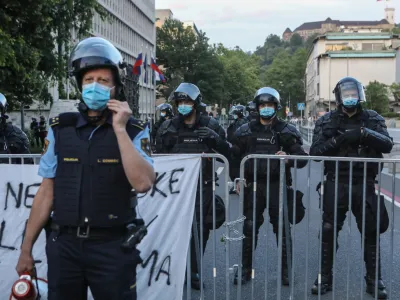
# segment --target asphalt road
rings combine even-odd
[[[390,135],[393,139],[395,143],[400,143],[400,128],[388,128],[388,131]]]
[[[304,203],[307,209],[305,219],[292,230],[294,255],[294,276],[293,297],[290,298],[291,287],[282,287],[282,293],[279,300],[290,299],[318,299],[320,297],[311,294],[310,289],[317,275],[319,245],[318,234],[321,223],[318,195],[315,189],[321,177],[320,163],[312,162],[310,166],[310,197],[306,198],[307,190],[308,166],[297,172],[297,187],[305,194]],[[364,266],[361,256],[361,242],[354,216],[348,214],[345,224],[339,236],[339,248],[337,255],[334,297],[332,291],[319,299],[372,299],[373,297],[365,293]],[[277,247],[270,223],[266,221],[260,229],[259,241],[255,254],[255,276],[252,290],[252,282],[242,286],[242,299],[277,299]],[[385,201],[391,221],[389,230],[381,236],[382,275],[390,294],[390,299],[400,299],[400,283],[397,279],[400,275],[400,256],[396,250],[400,249],[399,218],[399,208],[390,202]],[[215,297],[214,297],[213,258],[213,247],[212,236],[208,242],[204,258],[204,276],[205,282],[204,299],[226,299],[226,264],[224,243],[220,241],[226,227],[222,227],[215,232],[216,248],[216,260]],[[239,262],[239,242],[232,241],[230,245],[229,265],[232,267]],[[231,195],[230,200],[230,208],[231,220],[238,219],[239,203],[238,195]],[[230,294],[230,299],[237,299],[237,287],[233,285],[233,272],[230,272],[229,284]],[[190,299],[200,299],[200,291],[191,290]],[[225,196],[221,185],[217,190],[217,194]],[[184,286],[184,299],[189,299]],[[227,182],[222,173],[220,182]],[[394,237],[392,246],[391,239],[392,233]],[[269,220],[266,214],[264,220]],[[395,217],[393,222],[392,210]],[[393,248],[393,257],[390,255]]]

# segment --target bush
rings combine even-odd
[[[395,118],[399,117],[399,114],[395,112],[385,112],[387,113],[382,113],[382,116],[388,118]]]

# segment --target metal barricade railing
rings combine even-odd
[[[240,167],[240,178],[235,180],[240,186],[240,195],[230,197],[228,188],[229,174],[229,162],[224,156],[217,154],[203,154],[201,159],[211,165],[211,174],[204,174],[204,170],[200,168],[199,179],[201,183],[198,190],[202,191],[205,177],[210,178],[212,201],[212,221],[210,241],[204,255],[202,247],[204,240],[204,221],[203,205],[199,206],[199,214],[194,213],[193,234],[200,277],[200,291],[191,288],[191,250],[188,251],[186,292],[183,299],[352,299],[373,299],[365,294],[364,269],[364,256],[366,225],[367,178],[367,167],[371,163],[392,165],[392,174],[383,174],[379,166],[377,174],[378,184],[374,188],[379,198],[384,193],[385,199],[390,200],[391,204],[385,203],[390,212],[389,217],[390,223],[388,232],[380,235],[377,229],[375,240],[381,242],[381,248],[376,247],[376,253],[382,253],[382,272],[390,300],[400,298],[400,290],[393,280],[400,275],[400,269],[394,267],[399,263],[394,253],[394,247],[399,245],[398,234],[394,230],[400,199],[396,194],[400,181],[396,176],[396,165],[400,163],[399,159],[338,158],[326,157],[253,155],[243,158]],[[252,261],[250,282],[245,285],[241,284],[242,263],[243,225],[246,220],[244,216],[244,203],[249,197],[254,204],[252,214],[253,224],[257,222],[257,199],[262,183],[257,177],[246,178],[251,184],[245,197],[245,175],[248,170],[247,163],[253,161],[253,175],[261,163],[267,161],[266,177],[261,180],[265,182],[265,207],[261,207],[268,213],[271,207],[271,193],[278,193],[277,244],[271,238],[267,217],[260,228],[258,245],[256,248],[256,226],[251,228],[252,242]],[[329,195],[334,202],[333,247],[337,247],[337,238],[344,245],[339,252],[333,251],[333,272],[332,291],[326,295],[312,295],[310,290],[316,278],[321,278],[322,270],[322,241],[318,236],[323,230],[322,220],[325,195],[327,191],[322,183],[320,200],[314,190],[318,182],[325,182],[324,165],[329,162],[335,165],[334,193]],[[293,222],[297,216],[296,200],[290,217],[287,201],[286,172],[286,160],[294,160],[294,165],[291,170],[293,195],[300,190],[304,195],[304,205],[306,209],[304,219],[296,225],[289,225],[291,216]],[[339,167],[343,162],[349,165],[349,185],[347,209],[348,211],[347,222],[338,225],[337,212],[339,195]],[[354,221],[352,217],[352,210],[354,199],[361,200],[362,210],[361,241],[358,234],[354,234]],[[225,224],[216,230],[217,216],[215,194],[222,196],[225,206]],[[363,166],[362,191],[359,198],[352,196],[354,190],[360,182],[353,182],[353,171],[356,164]],[[271,164],[274,160],[279,162],[279,186],[271,186]],[[282,262],[287,256],[289,287],[284,287],[281,280]],[[13,157],[34,158],[36,164],[41,155],[14,155]],[[233,271],[237,265],[238,285],[233,285]],[[380,227],[380,204],[377,209],[376,227]],[[199,203],[205,203],[205,195],[199,193]],[[297,167],[306,159],[307,165],[302,169]],[[286,256],[281,256],[285,243],[287,251]],[[340,237],[336,229],[343,226]],[[11,157],[8,155],[0,155],[0,159]],[[379,270],[375,268],[375,279]],[[201,220],[196,220],[198,214]]]
[[[245,288],[246,299],[308,299],[312,297],[310,289],[317,277],[321,282],[322,270],[322,239],[309,234],[314,233],[326,239],[321,233],[327,234],[322,224],[323,217],[324,199],[328,199],[334,209],[332,225],[333,229],[332,269],[333,273],[332,290],[326,297],[330,299],[368,299],[365,293],[364,272],[364,261],[365,239],[369,238],[369,245],[376,246],[375,253],[378,258],[380,251],[385,253],[382,263],[385,267],[384,278],[389,296],[388,299],[396,299],[400,297],[400,292],[393,289],[393,280],[398,274],[393,275],[395,263],[393,253],[394,244],[395,200],[397,199],[395,185],[397,179],[395,170],[392,175],[384,174],[384,180],[381,168],[384,163],[393,165],[393,169],[396,170],[396,164],[400,164],[400,159],[337,158],[329,157],[250,155],[242,160],[240,167],[240,201],[239,215],[243,214],[244,203],[253,200],[252,229],[252,260],[250,284],[242,288],[241,282],[242,268],[242,253],[239,254],[239,278],[236,299],[242,299],[242,289]],[[268,213],[275,197],[279,204],[279,224],[272,225],[278,234],[278,253],[276,269],[271,269],[269,258],[275,256],[271,253],[268,226],[264,221],[266,229],[261,232],[267,237],[266,249],[257,248],[258,256],[255,255],[257,215],[261,216],[256,206],[260,203],[260,191],[262,191],[265,204],[262,208],[261,217],[264,210]],[[300,189],[305,195],[306,218],[298,224],[290,226],[290,218],[287,214],[290,210],[285,193],[287,194],[285,171],[286,160],[294,160],[292,180],[293,196]],[[286,253],[288,269],[289,287],[283,290],[281,281],[284,234],[286,229],[286,244],[288,244],[287,226],[292,228],[293,254]],[[385,195],[386,199],[391,199],[390,230],[385,234],[379,232],[386,220],[381,211],[387,207],[381,197],[383,183],[386,187],[391,184],[391,195]],[[356,219],[361,235],[361,255],[352,255],[354,240],[358,240],[358,236],[352,236],[352,222],[351,213],[356,210]],[[347,259],[343,261],[343,255],[336,256],[337,239],[340,229],[345,229],[343,225],[347,225],[344,245],[347,245],[346,253]],[[328,191],[324,190],[325,183],[324,168],[327,162],[334,165],[335,171],[330,180],[334,178]],[[279,185],[278,190],[271,177],[270,167],[273,161],[279,161],[279,179],[275,178]],[[377,166],[377,186],[369,181],[372,162]],[[257,166],[266,161],[263,167],[267,168],[266,177],[257,180]],[[320,200],[315,201],[316,192],[312,193],[311,188],[315,187],[318,181],[322,183]],[[379,259],[376,259],[375,275],[371,275],[375,282],[375,291],[376,295],[379,266]],[[343,165],[349,165],[348,183],[344,179],[346,175],[341,173]],[[276,285],[270,287],[270,276],[276,272]],[[296,220],[296,202],[293,198],[293,210],[292,222]],[[355,176],[354,170],[359,171],[360,165],[363,171],[361,175],[362,180]],[[315,298],[321,299],[321,286],[317,287]],[[309,163],[301,170],[296,166],[305,160]],[[250,181],[251,189],[244,190],[245,180]],[[253,174],[249,173],[248,162],[253,162]],[[264,279],[261,275],[264,263],[260,264],[261,259],[265,259]],[[355,268],[355,263],[361,258],[362,265]],[[318,261],[317,270],[309,271],[314,268],[316,259]],[[377,196],[371,196],[371,188],[376,192]],[[342,201],[338,213],[338,200]],[[375,232],[375,238],[371,239],[371,232]],[[343,199],[348,199],[348,203],[342,204]],[[347,224],[344,218],[348,211]],[[378,241],[384,246],[380,250]],[[248,174],[254,178],[244,178]],[[355,270],[359,270],[361,274],[355,274]],[[366,251],[373,251],[370,246]],[[262,189],[263,181],[266,187]],[[300,239],[295,239],[297,233]],[[377,208],[370,208],[373,204]],[[299,279],[305,283],[298,283]],[[386,272],[389,268],[389,277]]]

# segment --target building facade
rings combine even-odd
[[[134,64],[139,53],[147,54],[147,60],[148,70],[150,70],[151,56],[155,57],[156,45],[155,12],[155,0],[98,0],[99,4],[108,12],[108,19],[102,20],[96,12],[92,21],[92,35],[104,38],[110,41],[121,53],[125,61],[129,64]],[[142,71],[140,82],[139,114],[141,119],[152,118],[155,112],[155,85],[152,84],[151,72],[148,72],[148,79],[146,84],[143,79],[144,75]],[[49,88],[55,102],[59,99],[58,90],[57,86]],[[72,32],[72,40],[73,44],[80,42],[73,31]],[[66,91],[71,90],[74,88],[70,83],[69,88],[66,84]]]
[[[315,39],[313,47],[309,54],[306,70],[306,115],[317,116],[336,107],[335,98],[332,92],[337,82],[342,78],[348,76],[355,77],[366,87],[371,81],[375,81],[389,85],[395,82],[400,82],[400,68],[399,49],[400,41],[399,36],[388,33],[329,33]]]
[[[347,21],[333,20],[328,17],[325,21],[309,22],[304,23],[298,27],[292,32],[288,27],[282,35],[282,39],[286,41],[290,40],[293,34],[297,33],[305,40],[311,36],[318,34],[318,35],[327,33],[328,32],[348,32],[369,33],[387,31],[392,30],[395,26],[395,8],[385,8],[385,18],[379,21]]]

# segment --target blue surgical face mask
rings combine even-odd
[[[101,111],[105,109],[108,101],[110,100],[110,92],[112,88],[102,85],[96,82],[94,82],[89,84],[83,85],[82,90],[82,96],[83,100],[90,110],[99,111]]]
[[[165,117],[166,115],[166,113],[165,112],[161,112],[160,115],[161,117]]]
[[[180,104],[178,107],[178,112],[184,116],[185,116],[191,113],[193,109],[193,106],[191,105]]]
[[[343,99],[343,105],[346,107],[353,107],[357,105],[358,103],[358,99],[356,98],[352,98],[348,97],[350,98]]]
[[[264,107],[260,109],[260,116],[263,117],[272,117],[275,113],[275,109],[272,107]]]
[[[235,115],[233,117],[235,120],[239,118],[237,117],[239,116]]]

